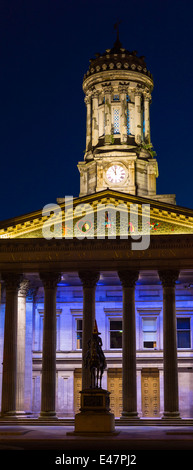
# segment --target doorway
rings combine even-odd
[[[111,368],[113,369],[108,369],[107,382],[107,386],[108,390],[110,393],[110,410],[114,415],[116,417],[120,417],[122,413],[122,369],[116,368]]]
[[[160,412],[160,398],[159,375],[159,370],[155,368],[144,368],[146,369],[142,369],[141,376],[142,399],[142,416],[145,417],[158,417]]]

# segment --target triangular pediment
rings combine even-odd
[[[103,191],[81,197],[65,199],[64,202],[55,205],[59,215],[58,224],[58,233],[54,232],[56,238],[72,238],[77,236],[84,237],[106,235],[111,235],[111,231],[118,236],[121,234],[120,229],[127,235],[138,233],[147,233],[149,229],[152,236],[153,235],[193,233],[193,210],[164,202],[154,200],[107,189]],[[45,226],[50,232],[50,228],[53,224],[53,219],[51,219],[49,207],[43,209],[11,219],[0,222],[0,238],[44,238],[45,234]],[[101,228],[99,228],[99,219],[101,222]],[[60,222],[62,225],[62,233],[61,228]]]

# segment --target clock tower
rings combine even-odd
[[[84,161],[78,163],[78,168],[80,172],[80,196],[94,193],[108,188],[130,194],[155,199],[161,199],[156,192],[156,179],[158,175],[158,165],[152,147],[150,135],[150,111],[151,95],[153,88],[153,80],[152,75],[147,69],[143,56],[138,57],[136,50],[131,52],[123,47],[119,39],[119,34],[117,30],[117,37],[113,47],[102,54],[98,53],[91,59],[89,68],[83,79],[83,90],[85,94],[85,102],[87,110],[86,129],[86,146]],[[169,202],[175,203],[169,194]],[[166,201],[168,194],[161,198]]]

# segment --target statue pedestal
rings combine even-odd
[[[79,434],[77,435],[86,434],[90,434],[94,435],[105,434],[119,434],[115,432],[114,414],[110,413],[109,409],[110,400],[109,398],[110,392],[99,388],[93,389],[86,389],[80,392],[81,394],[81,404],[80,413],[75,415],[75,431],[68,434]]]

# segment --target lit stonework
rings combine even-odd
[[[124,49],[117,37],[114,47],[106,50],[104,54],[96,54],[96,58],[90,60],[90,66],[88,72],[84,75],[83,86],[87,110],[86,133],[86,149],[83,162],[79,162],[78,166],[80,173],[80,196],[100,191],[109,188],[135,195],[149,197],[156,199],[156,179],[158,175],[157,159],[153,157],[150,133],[150,109],[151,95],[153,88],[153,79],[151,74],[147,69],[143,57],[137,57],[136,51],[130,52]],[[113,167],[121,167],[125,175],[123,180],[112,181],[108,176],[109,170]],[[165,195],[162,199],[166,202],[175,203],[175,195]]]
[[[153,83],[151,74],[147,71],[144,59],[125,50],[117,40],[113,49],[91,61],[89,70],[84,78],[85,103],[87,108],[87,127],[85,160],[78,164],[80,172],[80,197],[57,198],[57,209],[61,213],[59,230],[55,232],[52,239],[45,239],[44,225],[53,227],[53,220],[41,210],[0,222],[0,280],[1,296],[0,329],[0,385],[1,418],[5,420],[25,414],[48,424],[52,419],[72,417],[80,410],[80,389],[88,385],[88,373],[83,367],[83,356],[96,319],[101,336],[107,364],[102,380],[102,387],[110,392],[110,407],[116,418],[116,424],[148,423],[159,425],[163,417],[170,424],[193,424],[193,414],[193,210],[176,205],[174,195],[156,195],[157,160],[151,155],[150,118],[150,106]],[[120,213],[130,214],[131,209],[138,218],[139,230],[142,236],[149,230],[150,242],[148,247],[134,250],[132,244],[136,228],[129,218],[123,223]],[[101,211],[108,216],[99,228],[97,221]],[[148,204],[150,217],[142,223],[143,210]],[[109,212],[112,205],[119,216],[110,221]],[[108,231],[114,224],[115,238],[110,238]]]

